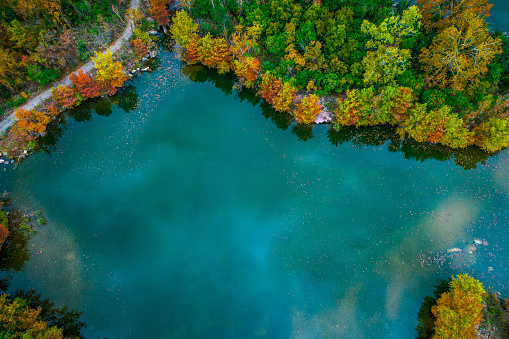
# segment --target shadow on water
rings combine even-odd
[[[9,233],[0,250],[0,294],[9,293],[6,297],[12,300],[16,298],[21,298],[25,301],[27,306],[33,309],[40,308],[39,318],[44,321],[48,322],[49,327],[56,326],[63,330],[63,336],[70,339],[82,337],[81,330],[86,327],[85,323],[79,320],[83,312],[75,310],[71,310],[66,306],[58,307],[48,299],[44,299],[41,294],[32,289],[24,289],[10,290],[11,281],[15,273],[22,271],[30,259],[29,241],[34,234],[33,227],[29,217],[16,210],[12,209],[8,211],[8,225]],[[11,203],[11,198],[6,198],[4,194],[0,199],[0,204],[4,207],[10,208]]]
[[[347,143],[359,148],[366,147],[386,147],[391,152],[401,152],[405,158],[421,162],[431,159],[442,161],[452,160],[455,164],[465,169],[473,169],[479,164],[485,164],[486,159],[493,155],[482,150],[477,147],[470,147],[463,149],[452,149],[446,146],[428,143],[419,143],[410,139],[402,140],[396,132],[396,128],[389,126],[363,126],[358,128],[354,127],[344,127],[337,131],[331,128],[327,131],[327,136],[332,145],[338,146]],[[202,83],[211,83],[227,95],[232,95],[239,100],[261,108],[264,117],[271,120],[276,127],[284,131],[289,131],[300,141],[307,141],[314,137],[313,126],[297,125],[290,114],[277,112],[251,90],[245,88],[239,91],[234,89],[237,79],[234,73],[220,74],[216,71],[201,65],[184,65],[181,72],[193,82]],[[134,85],[130,83],[118,90],[116,95],[88,101],[59,118],[50,128],[39,144],[36,150],[50,154],[55,150],[56,143],[62,135],[69,117],[78,122],[92,121],[94,113],[101,116],[108,117],[113,113],[113,104],[121,109],[127,114],[138,108],[139,98]],[[156,58],[151,61],[152,70],[160,64],[160,58]]]
[[[432,307],[436,305],[438,300],[442,294],[449,291],[450,287],[451,278],[447,279],[448,280],[441,279],[437,281],[437,285],[434,285],[435,289],[432,296],[425,296],[417,315],[418,324],[416,328],[416,339],[431,339],[435,333],[434,326],[436,318],[432,312]]]
[[[37,145],[36,152],[43,152],[49,154],[56,150],[56,146],[58,141],[62,136],[66,128],[66,123],[70,117],[77,122],[87,122],[92,121],[94,114],[105,117],[110,116],[113,112],[112,108],[114,105],[121,109],[127,114],[133,111],[138,107],[139,101],[139,97],[136,91],[136,88],[131,82],[120,89],[114,96],[97,98],[93,100],[89,100],[60,116],[50,127],[48,131]]]
[[[475,146],[462,149],[453,149],[439,144],[425,143],[419,143],[410,139],[402,140],[394,126],[376,126],[344,127],[337,131],[331,127],[326,134],[329,140],[335,147],[348,142],[359,148],[367,146],[385,146],[391,152],[401,152],[405,158],[423,162],[430,159],[445,161],[453,160],[455,164],[465,169],[474,169],[479,164],[485,164],[486,159],[498,153],[490,154]],[[299,141],[306,141],[313,138],[313,126],[297,125],[290,114],[277,112],[272,107],[255,95],[255,91],[244,89],[238,92],[233,89],[237,78],[231,72],[223,76],[216,71],[200,65],[192,65],[182,67],[182,73],[188,77],[191,81],[201,83],[210,82],[228,96],[234,94],[239,100],[248,102],[255,106],[260,105],[263,116],[272,121],[276,127],[284,131],[288,131],[290,126],[293,126],[289,131],[296,136]]]

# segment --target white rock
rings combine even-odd
[[[460,252],[461,252],[461,249],[459,248],[450,248],[452,249],[447,249],[447,253]]]
[[[154,30],[150,30],[152,31],[149,31],[149,35],[154,36],[155,36],[159,33],[158,32]]]
[[[483,241],[478,239],[474,239],[474,244],[477,245],[483,245]]]
[[[140,71],[140,68],[136,68],[136,71]]]
[[[494,270],[493,267],[488,267],[488,272],[492,272]]]
[[[150,53],[150,57],[153,58],[157,55],[157,51],[153,50],[155,51],[151,51]]]
[[[4,160],[2,159],[0,159],[0,163],[4,163]]]
[[[146,68],[141,69],[141,71],[145,72],[150,70],[150,68],[148,67],[144,67]]]

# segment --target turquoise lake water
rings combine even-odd
[[[492,157],[473,151],[450,154],[440,149],[423,150],[401,142],[388,129],[346,130],[335,134],[322,124],[311,129],[297,128],[283,117],[256,103],[248,92],[231,92],[231,80],[199,67],[184,67],[166,51],[156,72],[142,75],[115,98],[83,106],[45,137],[44,147],[17,167],[9,165],[1,175],[0,190],[10,191],[15,207],[39,211],[48,221],[27,244],[32,257],[12,279],[12,287],[33,287],[57,303],[84,311],[87,338],[353,338],[411,338],[415,335],[416,315],[424,296],[431,294],[437,279],[466,272],[509,298],[507,263],[509,259],[509,154],[506,150]],[[487,245],[473,247],[473,239],[482,239]],[[455,246],[463,251],[450,254],[445,251]]]

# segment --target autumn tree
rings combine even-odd
[[[127,78],[126,74],[124,73],[124,69],[121,62],[114,62],[111,52],[107,51],[106,53],[101,53],[95,52],[95,57],[92,57],[92,59],[94,66],[97,71],[96,76],[96,82],[100,85],[102,89],[106,90],[109,95],[114,95],[117,91],[118,88],[122,87]]]
[[[57,339],[63,339],[63,331],[55,326],[51,327],[48,326],[47,322],[41,320],[40,314],[41,312],[41,308],[33,309],[29,308],[24,300],[16,297],[13,301],[4,294],[0,295],[0,332],[7,335],[8,338],[34,338]]]
[[[212,68],[215,67],[214,50],[215,44],[215,40],[209,33],[201,38],[198,45],[197,52],[200,60],[204,65]]]
[[[274,109],[278,111],[283,112],[289,111],[292,104],[294,100],[294,96],[297,90],[287,82],[283,82],[283,85],[273,100],[273,105]]]
[[[9,232],[8,231],[7,226],[2,223],[0,223],[0,250],[7,237]]]
[[[40,111],[19,109],[15,113],[16,121],[10,130],[11,135],[16,139],[23,141],[32,141],[36,139],[40,134],[46,131],[46,127],[50,120],[50,117],[44,113]]]
[[[422,23],[426,32],[428,32],[433,29],[437,31],[441,31],[458,23],[457,22],[466,11],[471,11],[479,15],[482,19],[487,18],[490,14],[490,10],[493,5],[488,3],[488,0],[420,0],[416,0],[422,15]]]
[[[184,10],[180,10],[176,14],[172,19],[172,23],[170,27],[170,31],[173,37],[178,44],[186,49],[191,40],[197,38],[198,34],[198,24],[194,23],[193,21]]]
[[[428,111],[426,104],[415,104],[409,112],[409,117],[403,122],[402,127],[412,138],[419,142],[430,142],[435,143],[439,142],[453,148],[465,147],[473,142],[473,133],[463,127],[463,121],[455,114],[451,113],[449,106],[443,106],[437,109]]]
[[[462,91],[467,84],[471,84],[479,81],[480,77],[486,74],[488,70],[488,66],[495,56],[501,52],[500,47],[501,43],[500,39],[495,39],[490,36],[485,22],[482,17],[471,11],[467,11],[458,19],[458,23],[445,29],[441,32],[433,39],[432,44],[429,48],[423,48],[420,57],[420,61],[426,74],[426,81],[429,86],[438,86],[442,88],[449,86],[455,91]]]
[[[224,38],[215,38],[212,53],[212,62],[213,67],[217,68],[219,73],[222,74],[229,72],[232,58],[229,46]]]
[[[168,0],[150,0],[151,12],[151,14],[156,21],[159,26],[167,26],[170,22],[169,17],[169,13],[167,7],[170,3],[170,1]]]
[[[243,84],[248,88],[253,87],[256,81],[258,75],[260,71],[260,64],[259,60],[255,57],[248,56],[234,61],[234,67],[236,75],[242,80],[244,80]]]
[[[361,27],[362,32],[368,34],[371,38],[366,45],[369,50],[366,56],[363,58],[362,63],[365,69],[364,78],[364,82],[368,84],[390,84],[394,83],[397,76],[401,75],[408,66],[411,55],[411,50],[400,48],[400,44],[404,38],[416,35],[420,28],[420,20],[421,16],[416,6],[412,6],[400,15],[393,15],[386,19],[378,26],[365,20]]]
[[[499,150],[505,147],[509,146],[509,119],[494,118],[490,118],[490,119],[478,125],[474,130],[475,134],[476,142],[481,148],[488,152],[494,152]]]
[[[199,62],[200,59],[198,53],[198,43],[199,39],[197,37],[190,39],[186,49],[186,61],[191,64],[193,64],[197,62]]]
[[[436,305],[432,307],[432,313],[437,318],[435,322],[435,332],[434,339],[468,339],[477,337],[476,326],[480,323],[481,319],[482,302],[485,292],[481,283],[466,274],[453,277],[450,286],[450,290],[442,295],[438,300]]]
[[[0,84],[12,90],[18,85],[22,82],[22,77],[23,75],[19,68],[19,66],[14,57],[12,53],[7,50],[0,48]]]
[[[283,82],[279,79],[267,72],[261,76],[262,81],[261,81],[259,94],[270,104],[278,111],[281,112],[289,111],[294,99],[294,96],[297,90],[287,82]]]
[[[294,112],[295,117],[298,123],[308,124],[314,121],[314,120],[321,111],[321,107],[318,101],[320,99],[314,94],[310,94],[312,95],[307,95],[303,97],[301,101],[298,103],[296,108]]]
[[[75,88],[69,87],[64,85],[60,85],[57,87],[52,89],[52,97],[61,107],[66,108],[71,108],[79,105],[84,98],[77,92]]]
[[[78,70],[77,74],[75,73],[71,73],[70,78],[71,82],[75,85],[77,90],[82,97],[86,98],[94,98],[100,96],[100,90],[98,85],[94,79],[93,79],[84,72],[82,70]]]
[[[269,71],[261,75],[261,81],[258,94],[268,103],[272,105],[273,104],[273,100],[277,95],[282,86],[282,81],[269,73]]]
[[[337,107],[334,111],[335,119],[335,128],[338,129],[342,126],[349,126],[356,125],[359,119],[361,104],[357,98],[358,90],[354,89],[346,92],[346,96],[344,99],[338,98],[336,102]]]
[[[250,37],[245,28],[241,25],[237,25],[234,32],[231,37],[231,42],[230,46],[232,55],[234,58],[239,59],[243,58],[246,54],[253,50],[253,48],[257,46],[257,43],[255,39]]]
[[[50,116],[48,117],[53,117],[57,115],[58,114],[58,110],[54,104],[52,103],[47,105],[46,104],[45,111],[46,115]]]

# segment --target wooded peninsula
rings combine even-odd
[[[454,148],[476,145],[491,153],[509,145],[509,99],[505,96],[509,83],[509,38],[500,32],[490,32],[486,22],[492,6],[485,0],[432,1],[418,0],[415,7],[405,1],[375,0],[360,1],[350,0],[298,1],[278,0],[238,2],[233,0],[217,1],[197,0],[182,3],[184,8],[173,19],[171,31],[182,52],[182,58],[189,63],[201,63],[222,73],[233,71],[239,78],[238,86],[252,88],[276,110],[292,114],[298,123],[307,124],[331,119],[334,127],[388,124],[398,126],[397,131],[402,138],[410,137],[421,143],[439,143]]]

